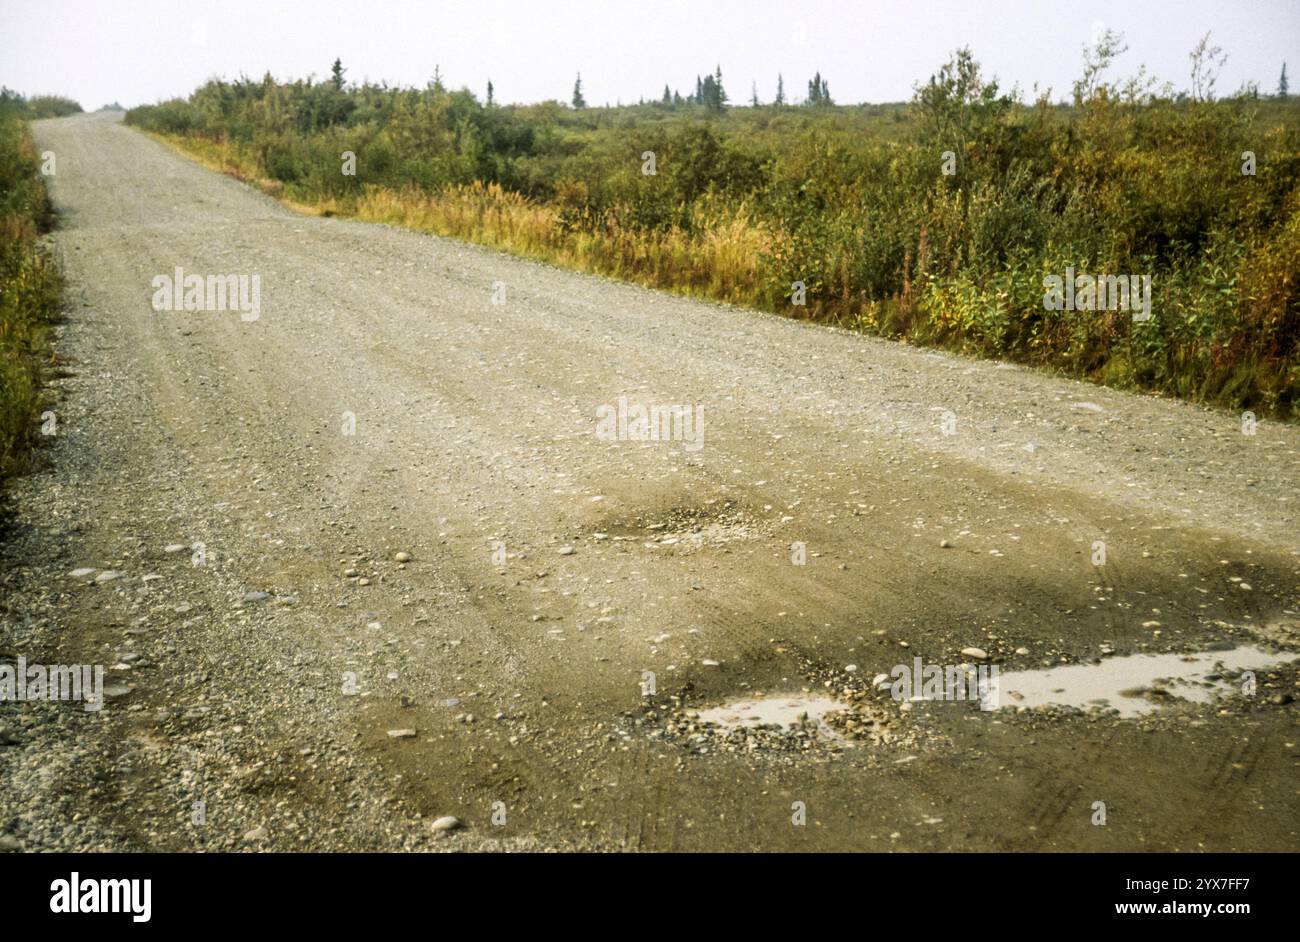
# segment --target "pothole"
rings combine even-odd
[[[597,540],[610,539],[616,542],[640,542],[646,549],[675,548],[689,551],[758,538],[767,531],[761,518],[753,517],[730,500],[715,504],[708,501],[704,507],[679,507],[657,514],[647,514],[625,521],[609,521],[596,536]]]
[[[1100,663],[1001,674],[996,682],[999,708],[1028,709],[1047,707],[1073,707],[1081,710],[1113,708],[1122,718],[1147,715],[1175,700],[1206,704],[1223,695],[1242,695],[1246,680],[1242,673],[1286,664],[1300,658],[1298,654],[1272,653],[1250,645],[1229,650],[1183,654],[1133,655],[1107,658]]]
[[[837,751],[860,744],[893,744],[904,738],[904,719],[896,712],[868,697],[851,692],[843,699],[806,692],[798,693],[761,694],[727,700],[717,705],[685,709],[677,697],[662,716],[656,708],[648,711],[644,718],[660,727],[665,737],[685,743],[695,753],[784,754],[812,751]]]
[[[787,730],[795,728],[814,728],[819,734],[834,738],[842,738],[824,720],[826,714],[850,709],[847,704],[828,698],[812,698],[798,695],[736,700],[697,712],[693,717],[702,723],[715,725],[727,729],[772,726]]]

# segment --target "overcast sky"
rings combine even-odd
[[[1273,93],[1285,59],[1294,94],[1300,87],[1300,0],[1105,0],[986,0],[855,2],[660,0],[478,0],[474,2],[339,0],[282,3],[277,0],[0,0],[0,83],[26,94],[54,93],[73,97],[90,111],[113,100],[128,106],[186,94],[213,76],[326,77],[334,57],[342,57],[349,79],[423,86],[439,65],[445,83],[474,90],[481,97],[490,78],[499,102],[568,101],[578,71],[591,105],[659,97],[666,82],[686,94],[697,76],[720,65],[730,98],[747,102],[753,80],[763,101],[772,100],[778,72],[784,74],[788,98],[802,99],[812,73],[819,69],[837,103],[907,100],[915,81],[928,77],[956,47],[969,44],[987,72],[1026,91],[1051,87],[1054,99],[1065,98],[1080,69],[1080,48],[1102,24],[1126,33],[1130,48],[1116,69],[1126,76],[1143,64],[1159,78],[1187,88],[1189,52],[1206,30],[1229,56],[1216,89],[1226,95],[1249,79]]]

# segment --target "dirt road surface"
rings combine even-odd
[[[872,681],[898,664],[968,662],[975,646],[1007,672],[1143,652],[1201,651],[1247,643],[1300,651],[1300,429],[1263,421],[1247,436],[1238,417],[633,287],[394,228],[298,215],[236,181],[200,168],[104,114],[36,123],[38,147],[58,155],[51,191],[63,223],[52,237],[70,278],[56,418],[43,469],[16,483],[16,514],[5,535],[0,659],[108,666],[104,709],[48,701],[0,704],[0,831],[9,849],[1300,850],[1296,665],[1260,671],[1257,693],[1212,704],[1173,703],[1134,720],[1092,710],[982,711],[973,702],[898,703]],[[805,693],[849,702],[835,736],[804,729],[724,734],[691,714],[732,699]],[[260,311],[155,311],[153,277],[184,273],[260,277]],[[634,405],[703,407],[702,443],[598,437],[598,409]],[[463,825],[447,833],[430,825],[448,814]]]

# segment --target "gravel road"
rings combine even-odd
[[[871,680],[901,662],[963,663],[975,646],[1007,672],[1143,652],[1186,652],[1247,643],[1300,652],[1300,428],[1262,421],[1246,436],[1239,417],[633,287],[399,229],[297,214],[99,114],[36,123],[38,147],[58,155],[51,191],[63,223],[51,238],[70,278],[56,419],[40,471],[20,481],[3,547],[0,661],[106,664],[111,695],[98,713],[60,702],[0,703],[0,849],[535,850],[1300,850],[1297,666],[1261,671],[1258,695],[1209,704],[1174,703],[1133,720],[1098,710],[980,711],[974,703],[897,704]],[[691,715],[730,699],[808,693],[849,702],[838,738],[802,728],[720,734]],[[155,311],[153,278],[184,273],[259,277],[260,311]],[[619,404],[688,407],[703,418],[699,440],[608,440],[597,420]]]

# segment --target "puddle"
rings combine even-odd
[[[826,714],[850,709],[847,704],[831,699],[800,696],[772,697],[730,701],[720,706],[699,711],[697,719],[703,723],[711,723],[729,729],[775,725],[787,730],[812,725],[827,736],[838,736],[823,720]]]
[[[1205,704],[1222,695],[1241,695],[1241,679],[1217,675],[1264,668],[1296,661],[1300,654],[1274,654],[1249,645],[1231,650],[1203,652],[1194,654],[1135,655],[1108,658],[1095,665],[1074,665],[1035,671],[1002,673],[997,682],[1001,708],[1027,709],[1051,705],[1081,708],[1112,707],[1125,717],[1145,715],[1157,710],[1164,699],[1173,698]]]

